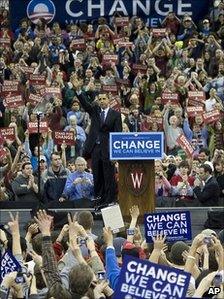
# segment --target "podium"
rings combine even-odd
[[[138,205],[140,212],[140,219],[143,219],[145,213],[155,212],[155,182],[154,159],[162,159],[164,147],[163,132],[146,132],[144,133],[110,133],[110,160],[117,160],[119,163],[119,174],[118,191],[119,203],[124,219],[130,219],[130,214],[129,209],[134,205]]]

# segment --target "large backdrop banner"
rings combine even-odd
[[[117,11],[129,16],[133,16],[137,15],[143,18],[150,27],[159,27],[162,21],[169,11],[174,11],[180,18],[185,14],[191,15],[194,20],[200,20],[207,14],[211,0],[30,0],[10,0],[10,7],[12,24],[14,29],[18,26],[20,20],[25,17],[30,18],[34,23],[37,22],[38,18],[46,18],[49,22],[54,21],[58,21],[62,24],[66,24],[72,22],[91,20],[95,20],[101,16],[110,17]]]

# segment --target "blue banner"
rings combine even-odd
[[[185,298],[187,290],[189,285],[190,279],[190,274],[180,270],[173,268],[152,263],[146,260],[139,259],[126,255],[124,258],[121,271],[115,292],[113,297],[114,299],[135,298],[152,298],[157,299],[161,298],[165,299],[176,298]]]
[[[3,278],[9,273],[16,271],[18,271],[21,267],[19,263],[15,257],[10,253],[12,252],[6,251],[2,257],[1,258],[1,275],[0,280],[2,281]]]
[[[149,133],[145,132],[143,133],[110,133],[110,160],[143,160],[162,159],[163,154],[164,150],[164,139],[162,131],[157,133],[151,132]]]
[[[201,19],[208,13],[210,2],[210,0],[144,0],[30,0],[10,0],[10,8],[12,24],[14,29],[18,26],[21,19],[28,16],[33,22],[36,22],[38,18],[44,17],[49,21],[57,21],[62,24],[66,24],[72,22],[91,20],[98,19],[100,16],[111,17],[116,11],[131,17],[137,15],[144,19],[148,26],[155,27],[160,27],[162,21],[169,11],[174,11],[180,18],[187,14],[191,15],[194,20],[197,21]]]
[[[191,224],[190,211],[186,211],[182,212],[171,212],[157,213],[153,213],[145,214],[144,216],[145,236],[147,243],[153,242],[152,238],[161,233],[166,236],[166,241],[170,242],[175,241],[181,241],[191,240],[192,238]]]

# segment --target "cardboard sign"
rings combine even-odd
[[[143,74],[146,74],[147,70],[147,66],[146,65],[138,64],[133,64],[132,67],[133,73],[136,74],[139,72]]]
[[[131,256],[125,255],[124,258],[119,278],[113,298],[118,299],[130,299],[128,298],[140,299],[144,298],[155,299],[186,298],[187,289],[188,289],[190,281],[191,274],[178,269],[160,265],[158,264],[152,263],[146,260],[135,258]]]
[[[106,66],[105,65],[109,66],[107,65],[111,65],[111,63],[119,64],[118,63],[118,55],[113,55],[105,54],[104,56],[103,54],[102,65]]]
[[[198,107],[190,106],[191,107],[187,107],[187,113],[189,117],[196,117],[194,116],[199,115],[203,114],[204,110],[203,107],[199,106]]]
[[[34,94],[30,94],[28,99],[28,103],[29,102],[34,106],[38,105],[37,104],[42,102],[43,98],[41,96]]]
[[[19,107],[24,106],[24,103],[21,95],[16,95],[18,96],[7,96],[3,101],[4,106],[7,108],[15,108]]]
[[[153,28],[152,31],[154,37],[164,37],[166,33],[166,28]]]
[[[128,26],[129,24],[129,17],[117,17],[116,16],[115,21],[116,26],[121,27]]]
[[[14,141],[15,139],[15,129],[12,127],[2,127],[4,128],[0,128],[0,133],[1,137],[5,140],[7,139],[8,140]]]
[[[10,93],[14,94],[17,93],[18,95],[19,91],[19,83],[18,81],[4,80],[3,85],[1,87],[1,94],[4,96],[6,96],[10,94]]]
[[[202,106],[202,107],[204,106],[205,96],[204,92],[202,91],[189,91],[188,94],[188,106]]]
[[[119,205],[113,205],[115,206],[110,206],[106,208],[101,209],[103,221],[104,221],[104,226],[106,227],[110,227],[114,234],[124,229],[125,225],[124,224],[123,217]]]
[[[55,131],[54,134],[54,138],[55,144],[60,145],[64,143],[67,145],[75,145],[74,132],[66,131]]]
[[[170,101],[173,105],[173,103],[178,104],[179,102],[179,95],[176,93],[172,93],[164,92],[163,94],[162,92],[161,99],[162,104],[164,104],[164,105],[168,103]]]
[[[86,42],[84,38],[80,39],[76,39],[72,40],[72,48],[78,50],[85,49],[86,47]]]
[[[117,94],[118,93],[118,89],[116,85],[102,85],[102,91],[105,92],[112,93],[113,94]]]
[[[192,236],[191,227],[191,220],[189,211],[173,212],[155,213],[145,214],[144,217],[145,234],[146,240],[149,244],[153,242],[152,238],[159,234],[166,235],[166,241],[168,242],[184,240],[191,240]]]
[[[208,124],[216,122],[220,120],[221,116],[220,111],[218,110],[213,110],[215,111],[208,112],[203,114],[203,119],[205,124]]]
[[[28,130],[30,134],[34,133],[38,133],[38,123],[36,122],[29,122],[28,125]],[[48,132],[48,123],[45,121],[40,121],[40,133],[44,133]]]
[[[15,257],[14,257],[10,251],[6,251],[2,257],[1,260],[1,280],[9,273],[20,270],[21,268],[20,264],[19,263]]]
[[[190,143],[187,139],[184,134],[183,134],[179,135],[179,136],[176,141],[179,146],[185,151],[188,157],[192,157],[194,152],[194,150]]]

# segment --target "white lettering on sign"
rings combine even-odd
[[[139,173],[131,173],[132,182],[135,189],[138,189],[136,188],[140,189],[143,177],[143,173],[137,174]]]
[[[113,147],[116,149],[146,149],[144,148],[151,149],[160,149],[160,141],[156,140],[154,141],[150,140],[144,141],[146,140],[140,140],[136,141],[132,140],[131,142],[127,141],[116,141],[113,143]]]
[[[111,5],[108,11],[106,11],[105,6],[106,1],[109,2],[108,0],[98,0],[96,3],[96,0],[87,0],[87,17],[91,17],[97,14],[101,16],[107,15],[111,16],[116,12],[122,12],[125,16],[132,15],[138,15],[141,10],[146,16],[149,16],[151,12],[155,10],[158,15],[165,16],[170,12],[175,10],[175,5],[170,1],[170,3],[165,3],[169,1],[156,0],[153,7],[152,1],[146,0],[134,0],[130,1],[130,0],[126,1],[122,0],[110,0]],[[65,8],[68,15],[75,18],[81,17],[84,13],[80,8],[79,10],[80,4],[85,0],[67,0],[65,4]],[[192,16],[192,4],[189,0],[189,3],[186,3],[186,0],[177,0],[177,6],[176,13],[180,16],[187,14]],[[128,10],[126,6],[129,1],[133,4],[132,5],[132,11],[128,13]],[[75,3],[77,5],[71,5]]]

